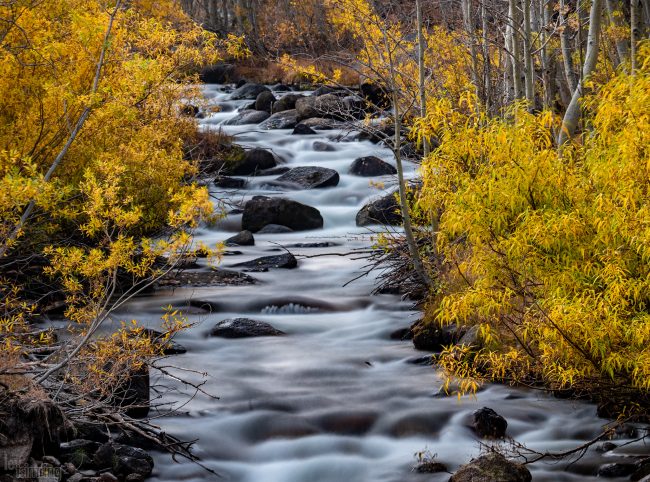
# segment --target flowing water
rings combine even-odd
[[[189,352],[167,359],[184,377],[198,382],[202,378],[192,370],[209,375],[203,389],[220,397],[217,401],[199,393],[177,413],[157,420],[166,431],[183,439],[198,439],[196,454],[225,480],[255,482],[448,481],[449,474],[419,474],[412,471],[416,452],[428,451],[453,470],[480,452],[479,442],[467,426],[473,410],[484,406],[493,408],[508,420],[508,435],[536,450],[562,451],[597,436],[605,421],[596,417],[595,405],[557,399],[535,392],[494,385],[486,387],[472,399],[439,394],[443,381],[434,368],[412,362],[425,354],[414,350],[410,342],[392,341],[389,335],[396,329],[409,326],[419,316],[409,303],[394,295],[370,295],[377,273],[362,276],[366,260],[348,253],[371,246],[374,232],[355,226],[355,214],[369,200],[383,193],[367,179],[346,174],[356,157],[374,155],[394,163],[389,150],[368,142],[340,139],[341,131],[319,131],[318,135],[295,136],[288,130],[261,131],[255,126],[224,126],[222,130],[236,137],[241,146],[270,148],[287,166],[321,166],[337,170],[341,178],[338,187],[288,192],[269,191],[265,184],[275,177],[251,177],[246,191],[212,190],[216,197],[238,204],[255,195],[284,196],[320,209],[325,229],[284,234],[255,234],[256,246],[232,248],[242,253],[224,257],[222,266],[276,253],[285,246],[298,258],[299,268],[252,274],[259,282],[252,286],[175,289],[133,301],[122,315],[137,318],[156,329],[163,305],[186,306],[188,300],[209,301],[217,308],[211,314],[192,308],[187,317],[198,324],[176,338]],[[643,449],[629,446],[604,455],[593,450],[566,470],[567,463],[532,465],[534,481],[591,481],[598,466]],[[239,339],[207,338],[205,334],[217,321],[239,316],[267,321],[288,336]],[[210,475],[189,462],[174,463],[167,455],[157,454],[154,481],[205,480]],[[220,86],[205,86],[205,96],[223,110],[200,121],[204,128],[217,128],[250,101],[230,101]],[[233,214],[217,225],[199,230],[198,240],[211,244],[226,239],[240,230],[241,215]],[[166,385],[179,391],[163,394],[162,402],[187,400],[190,387]],[[288,247],[297,243],[333,243],[328,247]],[[334,149],[328,152],[314,150],[315,141],[327,143]],[[372,179],[384,182],[386,191],[395,185],[394,177]],[[415,164],[406,166],[407,177],[415,177]]]

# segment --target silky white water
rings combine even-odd
[[[205,464],[230,481],[263,482],[448,481],[449,474],[419,474],[412,471],[416,452],[427,450],[453,470],[479,453],[479,441],[467,426],[473,410],[484,406],[492,408],[508,420],[508,435],[536,450],[562,451],[595,437],[607,421],[598,418],[593,404],[555,399],[536,392],[495,385],[486,387],[474,399],[440,396],[441,378],[433,367],[411,363],[427,353],[414,351],[411,343],[389,340],[390,332],[409,325],[419,317],[410,304],[393,295],[372,295],[376,272],[347,284],[364,272],[366,261],[357,255],[338,256],[369,247],[379,226],[359,229],[355,224],[356,213],[369,200],[391,190],[396,185],[393,176],[371,179],[385,184],[384,191],[366,179],[346,173],[356,157],[375,155],[394,165],[390,151],[372,143],[352,140],[341,131],[319,131],[317,135],[293,136],[290,130],[263,131],[250,126],[222,126],[241,146],[270,148],[287,166],[323,166],[339,171],[340,185],[332,188],[283,192],[266,190],[265,185],[277,176],[249,178],[246,190],[211,188],[215,197],[237,206],[253,195],[284,196],[319,209],[324,219],[324,229],[284,234],[255,234],[256,246],[230,248],[243,254],[223,257],[222,267],[282,251],[281,246],[309,242],[332,242],[334,246],[319,248],[287,248],[298,258],[299,268],[252,274],[259,282],[252,286],[175,289],[135,300],[120,314],[127,318],[136,318],[155,329],[165,306],[187,307],[188,300],[212,302],[213,313],[188,308],[188,320],[198,324],[175,338],[189,351],[166,360],[176,373],[197,383],[206,374],[204,389],[220,398],[215,400],[199,393],[172,415],[161,416],[156,422],[168,432],[184,440],[198,439],[195,450]],[[566,470],[567,463],[531,465],[534,481],[594,481],[597,467],[640,449],[626,447],[606,456],[593,450]],[[208,338],[204,335],[215,323],[230,317],[246,317],[269,322],[288,336],[239,339]],[[153,481],[205,480],[212,476],[190,462],[175,463],[166,454],[156,454]],[[203,128],[216,129],[250,101],[230,101],[220,86],[205,86],[206,98],[223,110],[200,121]],[[196,239],[212,245],[240,231],[241,215],[233,214],[217,224],[200,229]],[[192,388],[166,380],[161,382],[170,389],[154,402],[186,402],[193,392]],[[335,150],[324,153],[313,148],[316,141],[329,143]],[[416,177],[415,166],[407,162],[406,177]],[[170,407],[162,406],[161,415]]]

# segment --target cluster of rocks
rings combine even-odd
[[[139,482],[151,475],[154,465],[152,457],[144,450],[133,445],[131,437],[113,430],[112,434],[95,424],[78,424],[73,426],[52,402],[25,399],[17,399],[3,405],[3,418],[0,424],[0,480],[4,482],[23,480],[61,480],[71,482]]]

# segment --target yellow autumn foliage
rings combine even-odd
[[[493,379],[597,393],[603,398],[623,396],[634,391],[647,394],[650,389],[650,46],[646,43],[640,48],[640,69],[634,76],[622,72],[584,100],[590,129],[579,143],[559,154],[553,140],[559,121],[552,113],[531,114],[516,106],[506,119],[490,119],[476,112],[470,96],[458,105],[441,101],[416,127],[427,135],[436,134],[442,142],[422,166],[424,185],[417,209],[429,226],[440,214],[436,248],[444,257],[444,266],[439,275],[440,291],[430,296],[427,308],[428,321],[441,324],[478,325],[482,348],[449,347],[439,359],[450,374],[472,379]]]
[[[34,317],[37,299],[30,293],[29,280],[21,279],[22,259],[45,259],[43,270],[29,272],[48,279],[66,301],[66,317],[78,323],[77,333],[83,337],[105,320],[116,295],[129,286],[120,286],[119,275],[136,283],[159,275],[161,255],[171,260],[191,244],[191,230],[213,213],[207,190],[192,180],[197,167],[185,159],[185,142],[196,134],[196,119],[181,115],[184,105],[201,105],[200,91],[195,87],[197,69],[224,57],[247,54],[242,39],[232,36],[220,40],[191,21],[174,0],[13,0],[0,3],[0,222],[0,244],[3,284],[0,305],[0,338],[5,350],[30,350],[22,334],[26,320]],[[135,352],[146,358],[153,352],[140,344]],[[97,359],[110,358],[105,343],[102,357],[94,350]],[[82,126],[74,137],[75,126]]]

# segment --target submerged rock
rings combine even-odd
[[[235,264],[233,267],[248,268],[248,271],[267,271],[273,268],[292,269],[297,267],[297,260],[291,253],[286,253],[281,255],[269,256],[262,257],[249,261]]]
[[[242,111],[235,116],[230,119],[224,122],[224,125],[229,125],[236,126],[243,125],[258,124],[263,121],[264,121],[270,117],[270,115],[268,112],[257,110],[247,109]]]
[[[314,130],[310,127],[304,124],[297,124],[292,133],[294,135],[311,135],[316,134],[316,131]]]
[[[507,426],[508,425],[506,419],[497,413],[492,408],[484,407],[473,412],[472,427],[478,436],[482,438],[501,438],[505,437]]]
[[[388,175],[392,175],[398,173],[395,167],[375,156],[366,156],[355,159],[350,168],[350,174],[366,177]]]
[[[276,224],[268,224],[258,231],[258,234],[281,234],[293,232],[292,229],[282,225]]]
[[[242,228],[253,232],[257,232],[265,226],[269,224],[280,224],[296,231],[323,228],[323,219],[319,211],[315,208],[300,203],[295,201],[283,198],[272,198],[264,196],[256,196],[245,204],[244,211],[242,218]]]
[[[459,327],[455,324],[441,326],[435,323],[428,323],[421,319],[412,324],[410,329],[415,349],[424,351],[439,352],[446,346],[456,343],[465,332],[464,328]]]
[[[279,336],[287,334],[278,330],[268,323],[260,321],[244,318],[225,319],[216,324],[214,328],[210,331],[209,336],[227,338],[241,338],[267,336]]]
[[[246,184],[246,180],[242,179],[234,178],[226,176],[217,176],[214,181],[215,186],[220,187],[226,189],[239,189],[244,188]]]
[[[244,230],[239,233],[225,240],[224,243],[227,246],[254,246],[255,242],[253,235],[250,231]]]
[[[450,477],[449,482],[532,482],[532,477],[528,469],[524,466],[508,460],[502,455],[497,453],[492,453],[478,457],[458,469],[455,474]]]

